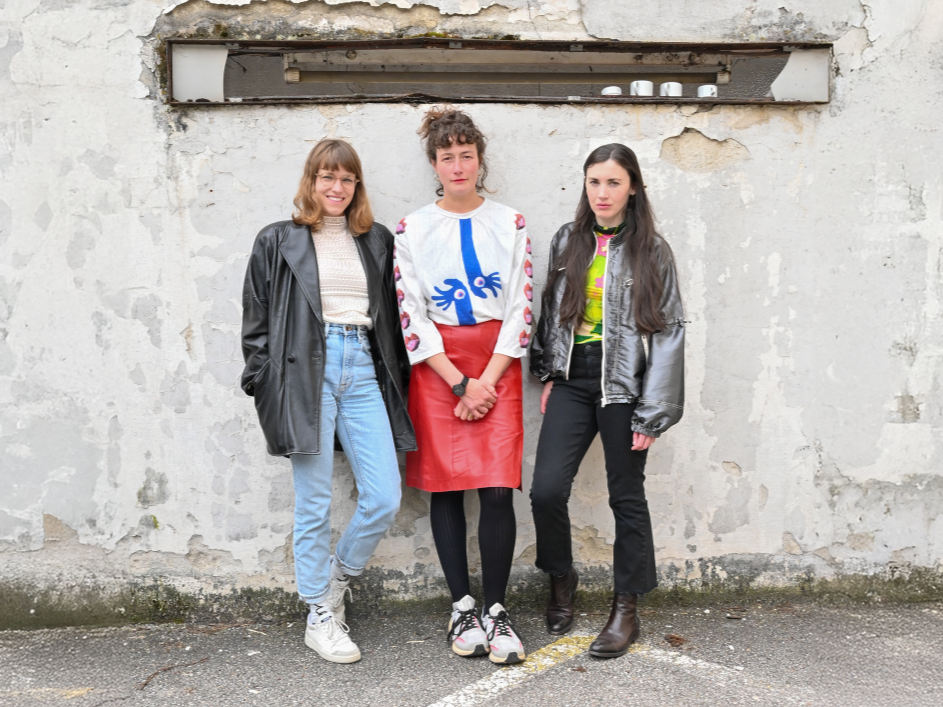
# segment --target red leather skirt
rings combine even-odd
[[[418,451],[407,453],[406,482],[408,486],[431,492],[497,487],[520,488],[523,441],[522,373],[520,359],[514,359],[497,384],[498,402],[482,420],[462,421],[453,412],[458,400],[444,380],[424,362],[413,366],[409,386],[408,410],[416,433]],[[442,337],[446,354],[456,367],[471,379],[482,374],[493,353],[502,322],[493,320],[469,326],[436,325]]]

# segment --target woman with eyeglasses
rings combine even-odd
[[[241,386],[253,398],[270,455],[290,457],[296,494],[293,545],[298,592],[309,608],[304,642],[327,661],[350,664],[362,658],[344,623],[349,577],[361,574],[399,508],[401,492],[396,452],[416,450],[415,435],[405,407],[404,382],[409,367],[393,283],[393,236],[387,228],[374,222],[357,153],[345,142],[326,138],[313,147],[306,160],[292,220],[270,224],[258,234],[249,259],[244,286],[242,340],[245,363]],[[331,555],[330,509],[335,438],[339,442],[353,470],[358,494],[357,508]]]

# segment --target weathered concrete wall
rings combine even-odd
[[[257,586],[292,590],[290,467],[266,455],[251,401],[238,390],[240,292],[247,252],[262,225],[288,217],[304,155],[323,136],[343,137],[361,152],[377,217],[388,225],[433,198],[434,183],[415,134],[423,108],[403,105],[167,109],[160,100],[160,36],[397,36],[429,32],[531,38],[674,40],[824,39],[836,42],[832,103],[815,107],[557,107],[478,105],[467,108],[489,136],[495,197],[527,215],[541,282],[549,238],[574,212],[582,160],[595,145],[621,140],[638,152],[664,234],[675,248],[689,314],[686,418],[652,450],[648,485],[662,576],[678,584],[747,578],[776,584],[811,577],[943,569],[943,227],[941,152],[943,7],[931,0],[852,2],[541,0],[431,0],[423,4],[319,2],[189,3],[9,0],[0,4],[0,567],[6,587],[96,592],[156,581],[196,593]],[[397,524],[380,546],[371,576],[399,595],[436,591],[437,570],[425,495],[407,489]],[[609,562],[613,531],[598,442],[584,462],[571,505],[578,556],[586,566]],[[519,573],[532,570],[534,539],[526,493],[517,496]],[[525,492],[530,484],[539,419],[536,383],[526,386]],[[354,510],[350,471],[337,456],[335,527]]]

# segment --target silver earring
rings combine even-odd
[[[436,173],[434,176],[435,181],[441,183],[441,181],[438,175]]]

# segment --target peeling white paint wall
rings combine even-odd
[[[689,316],[686,418],[653,448],[647,484],[661,569],[668,581],[692,581],[745,568],[766,581],[783,582],[802,570],[820,576],[911,567],[943,569],[943,181],[941,150],[943,7],[929,0],[704,2],[621,0],[444,0],[424,3],[268,2],[114,3],[10,0],[0,5],[0,556],[4,580],[39,585],[112,576],[115,582],[159,576],[189,590],[230,585],[294,588],[290,542],[293,495],[288,462],[267,457],[252,404],[238,389],[241,284],[250,243],[262,225],[288,217],[305,154],[323,136],[347,138],[361,153],[375,213],[388,226],[434,197],[434,182],[415,133],[422,107],[387,105],[167,109],[159,98],[157,39],[222,24],[253,36],[389,34],[437,31],[539,38],[700,41],[829,40],[835,43],[832,103],[815,107],[576,106],[474,105],[467,108],[489,137],[495,197],[527,215],[541,281],[550,237],[574,212],[584,155],[602,143],[622,141],[638,152],[663,231],[676,253]],[[614,526],[608,509],[601,448],[596,442],[584,464],[570,505],[580,560],[603,565],[610,559]],[[408,489],[397,524],[382,543],[372,566],[418,579],[438,575],[424,495]],[[539,420],[537,383],[526,382],[525,491],[529,488]],[[535,555],[527,494],[517,495],[519,569],[528,571]],[[353,512],[353,482],[339,455],[333,521],[338,528]]]

